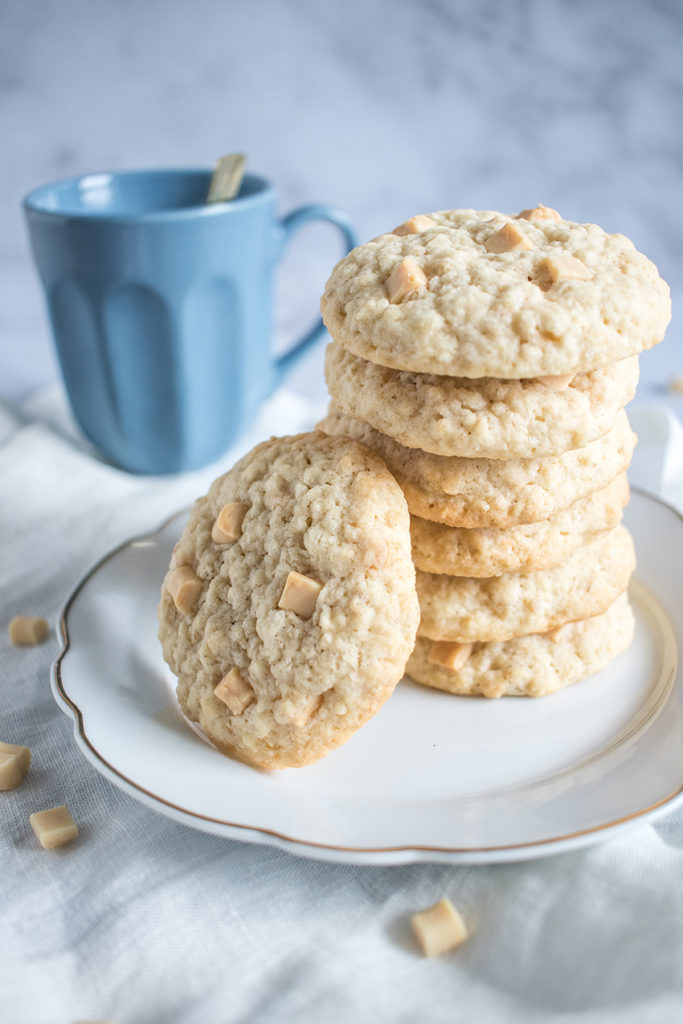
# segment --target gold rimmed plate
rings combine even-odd
[[[184,718],[175,700],[174,681],[161,656],[156,615],[160,585],[186,516],[181,512],[153,532],[118,547],[93,567],[68,600],[60,624],[61,651],[51,670],[56,702],[73,718],[76,744],[99,772],[141,803],[184,824],[231,839],[275,845],[301,855],[337,861],[386,864],[419,861],[479,863],[528,859],[587,845],[664,812],[683,799],[683,682],[677,656],[683,642],[683,578],[679,554],[683,541],[683,521],[673,508],[636,490],[624,518],[635,539],[639,565],[630,590],[637,630],[632,646],[602,672],[555,695],[537,700],[458,698],[403,681],[381,711],[344,746],[313,766],[280,772],[258,771],[220,755]]]

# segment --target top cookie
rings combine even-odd
[[[569,222],[543,207],[511,218],[495,211],[454,210],[423,215],[353,250],[332,270],[320,306],[331,337],[356,355],[394,369],[464,377],[494,377],[516,379],[593,370],[651,347],[662,339],[670,317],[669,289],[654,266],[624,235],[606,233],[596,225]]]
[[[316,433],[275,439],[258,446],[212,485],[207,495],[196,502],[176,549],[162,589],[159,634],[167,662],[178,677],[179,704],[220,750],[269,769],[311,763],[342,743],[378,710],[400,679],[413,644],[419,619],[406,500],[381,460],[357,442]]]

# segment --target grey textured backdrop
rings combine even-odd
[[[224,151],[246,150],[251,168],[270,176],[278,183],[282,213],[301,201],[328,200],[348,210],[363,240],[417,211],[468,205],[513,211],[541,200],[575,220],[592,220],[627,235],[657,263],[679,300],[682,288],[681,126],[683,5],[679,0],[302,0],[116,0],[4,0],[0,6],[0,129],[4,152],[0,206],[0,393],[20,396],[56,374],[40,292],[30,259],[19,203],[26,190],[56,177],[109,168],[212,163]],[[280,276],[279,344],[311,315],[338,248],[330,229],[312,227],[297,242]],[[666,343],[643,359],[641,396],[659,389],[683,366],[676,316]],[[308,393],[323,394],[319,349],[294,376],[295,386]]]

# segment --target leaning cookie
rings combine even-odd
[[[539,522],[510,527],[469,529],[450,527],[411,515],[411,533],[414,564],[425,572],[467,577],[491,577],[510,572],[527,572],[555,567],[580,547],[595,538],[598,533],[614,528],[621,520],[623,509],[629,499],[629,487],[626,473],[621,473],[606,487],[577,501],[553,516]]]
[[[528,635],[503,642],[479,643],[465,646],[419,639],[405,671],[413,680],[427,686],[459,695],[479,695],[491,698],[506,696],[546,696],[601,670],[630,644],[633,637],[634,619],[626,594],[622,593],[606,611],[599,615],[566,625],[549,633]]]
[[[540,218],[528,210],[514,218],[494,211],[457,210],[439,212],[418,218],[351,251],[331,272],[321,303],[324,321],[333,339],[358,356],[394,369],[463,377],[523,378],[577,373],[595,369],[648,349],[662,339],[670,317],[670,291],[652,263],[621,234],[608,234],[598,226],[565,221],[554,211]]]
[[[560,455],[526,459],[495,460],[437,456],[420,450],[407,448],[362,421],[332,409],[317,428],[328,434],[352,437],[378,453],[403,489],[411,513],[421,518],[455,527],[472,528],[502,528],[544,520],[589,494],[604,487],[628,467],[636,440],[624,410],[618,413],[613,427],[607,434],[582,448],[571,450]]]
[[[183,711],[220,750],[255,765],[274,769],[312,763],[340,745],[378,711],[401,677],[413,644],[419,616],[410,548],[408,511],[401,491],[380,459],[355,442],[316,433],[272,440],[257,447],[217,481],[193,508],[162,587],[159,634],[165,659],[178,678],[178,700]]]
[[[532,633],[544,632],[571,621],[575,621],[602,613],[627,586],[635,565],[635,554],[632,539],[625,527],[620,525],[599,535],[553,568],[525,573],[509,573],[497,577],[481,579],[417,572],[416,583],[421,612],[418,635],[434,639],[464,642],[492,640],[501,641]]]
[[[588,373],[525,380],[467,379],[393,370],[359,358],[333,342],[327,349],[325,371],[329,392],[336,408],[355,416],[409,448],[420,449],[437,455],[496,459],[525,458],[560,454],[567,450],[582,447],[609,431],[619,410],[633,398],[639,377],[637,356]]]

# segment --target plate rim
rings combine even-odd
[[[683,778],[678,788],[646,807],[621,817],[587,828],[552,837],[518,843],[479,847],[458,847],[405,844],[390,846],[349,846],[300,838],[273,829],[216,818],[179,805],[147,789],[114,766],[94,746],[85,729],[83,711],[67,693],[62,674],[62,664],[72,646],[69,630],[68,616],[79,594],[104,565],[130,546],[154,539],[176,520],[186,516],[192,505],[187,505],[168,516],[154,528],[137,534],[121,542],[98,559],[76,584],[64,604],[57,623],[57,638],[60,648],[50,668],[51,689],[57,705],[73,722],[73,731],[77,746],[96,770],[120,789],[148,807],[187,827],[234,840],[278,847],[296,855],[317,859],[351,863],[396,864],[422,861],[467,864],[502,863],[548,856],[589,845],[600,840],[604,833],[620,831],[635,824],[650,821],[683,803]],[[641,487],[631,485],[632,492],[667,509],[683,524],[683,514],[666,500]]]

